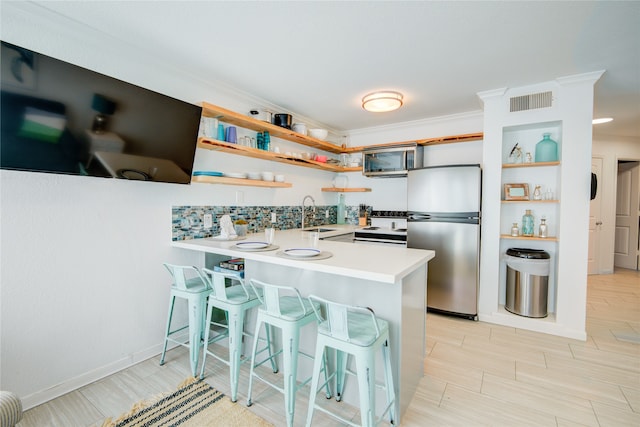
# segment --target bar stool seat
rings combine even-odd
[[[249,282],[263,304],[258,309],[251,363],[247,405],[252,406],[252,389],[253,379],[256,378],[284,394],[287,426],[293,426],[296,392],[309,382],[311,378],[297,382],[298,355],[305,356],[312,359],[312,356],[300,351],[299,346],[300,331],[302,327],[316,320],[311,301],[302,298],[297,288],[269,284],[253,279]],[[263,323],[267,329],[274,327],[279,328],[282,332],[282,344],[283,348],[260,362],[256,362],[258,335]],[[272,360],[281,353],[283,357],[284,389],[278,386],[272,382],[262,377],[255,371],[256,367],[260,366],[268,360]],[[325,375],[325,380],[328,379],[324,353],[316,351],[317,363]],[[326,380],[326,398],[331,398],[331,392]]]
[[[205,322],[209,323],[205,329],[204,333],[203,360],[200,376],[203,380],[207,354],[213,357],[229,366],[230,372],[231,400],[236,403],[239,378],[240,364],[246,360],[241,360],[243,335],[251,336],[244,332],[244,321],[246,311],[259,305],[260,301],[254,289],[246,286],[240,272],[236,273],[224,272],[203,268],[204,276],[208,281],[212,291],[208,298]],[[221,357],[209,349],[209,345],[228,337],[228,361]],[[211,320],[214,307],[225,312],[226,324],[219,323]],[[209,338],[211,325],[224,329],[224,332],[217,333],[213,338]],[[267,348],[270,352],[270,333],[267,329]],[[231,280],[232,286],[226,287],[227,279]],[[271,368],[278,370],[274,360]]]
[[[190,356],[190,365],[193,376],[197,376],[198,361],[204,323],[204,315],[207,299],[212,290],[199,270],[193,266],[183,266],[164,263],[164,265],[172,276],[174,281],[171,287],[169,308],[163,349],[160,360],[160,365],[164,364],[167,347],[170,342],[189,348]],[[176,298],[187,299],[189,323],[171,331],[172,316]],[[188,334],[186,339],[172,338],[176,334],[188,328]]]
[[[316,404],[316,398],[321,367],[317,358],[326,353],[327,348],[336,349],[336,370],[328,379],[336,378],[336,402],[342,399],[345,383],[345,374],[356,375],[358,380],[359,400],[362,426],[374,426],[383,421],[386,414],[388,414],[390,423],[394,425],[395,415],[395,392],[390,359],[389,342],[389,326],[387,321],[376,317],[372,310],[368,308],[352,306],[333,302],[313,295],[307,297],[312,304],[313,309],[319,323],[316,346],[316,358],[313,371],[306,426],[311,426],[314,410],[317,409],[351,426],[357,425]],[[381,385],[376,384],[375,361],[375,353],[382,349],[385,384]],[[378,419],[376,415],[375,401],[376,386],[385,389],[387,405]],[[354,357],[356,365],[356,373],[347,369],[349,357]],[[325,374],[325,384],[320,385],[321,389],[328,381]]]

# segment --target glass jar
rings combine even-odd
[[[536,144],[535,155],[535,162],[553,162],[558,160],[558,147],[556,142],[550,138],[550,133],[543,133],[543,139]]]
[[[519,237],[519,229],[517,221],[515,224],[514,222],[511,228],[511,236],[517,237],[518,235]]]
[[[542,195],[541,186],[539,185],[537,185],[534,190],[533,195],[533,200],[542,200]]]
[[[526,210],[525,213],[522,218],[522,235],[524,236],[528,236],[530,237],[534,235],[534,219],[531,210]]]
[[[543,216],[541,219],[541,222],[539,226],[539,234],[538,232],[539,237],[544,238],[548,237],[548,228],[546,222],[546,220]]]

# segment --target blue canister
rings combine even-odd
[[[556,142],[550,138],[550,133],[543,133],[543,139],[537,143],[535,151],[535,162],[554,162],[558,160],[558,147]]]
[[[225,133],[224,126],[221,124],[218,125],[217,134],[217,140],[221,141],[225,141]]]
[[[264,148],[264,137],[262,132],[258,132],[256,137],[257,143],[257,148],[261,150],[265,149]]]
[[[232,143],[236,143],[237,142],[237,138],[236,127],[232,126],[228,126],[226,130],[226,142]]]
[[[264,131],[264,142],[263,149],[266,151],[270,151],[270,136],[268,131]]]

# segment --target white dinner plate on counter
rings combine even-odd
[[[274,250],[279,248],[279,246],[267,243],[268,242],[253,241],[248,242],[244,242],[238,243],[233,246],[234,249],[246,251],[269,251]]]
[[[252,241],[248,241],[250,242],[242,242],[235,245],[236,246],[240,248],[249,249],[261,249],[266,248],[270,244],[266,242]]]
[[[311,261],[322,260],[333,257],[333,255],[331,252],[318,250],[313,248],[291,248],[276,253],[276,256],[283,258],[290,259],[296,259],[302,261]]]
[[[286,255],[296,257],[312,257],[320,255],[321,251],[317,249],[309,248],[294,248],[290,249],[287,249],[283,251]]]

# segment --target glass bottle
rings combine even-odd
[[[526,210],[525,213],[522,218],[522,235],[525,236],[529,236],[529,237],[534,235],[534,219],[531,210]]]
[[[534,190],[533,195],[533,200],[542,200],[542,196],[541,187],[540,185],[537,185]]]
[[[525,163],[532,163],[532,156],[530,152],[527,152],[525,156]]]
[[[538,232],[539,237],[544,238],[548,237],[548,228],[546,222],[546,220],[543,216],[541,219],[541,222],[539,226],[539,234]]]
[[[519,237],[519,230],[518,223],[516,222],[514,222],[511,228],[511,236],[517,237],[518,235]]]
[[[339,193],[339,200],[337,208],[337,224],[345,224],[345,214],[346,210],[345,203],[345,197],[343,193]]]
[[[543,139],[536,144],[535,155],[535,162],[552,162],[558,160],[558,147],[556,142],[550,138],[550,133],[543,133]]]
[[[263,138],[263,150],[268,151],[270,151],[270,135],[268,131],[264,131]]]

